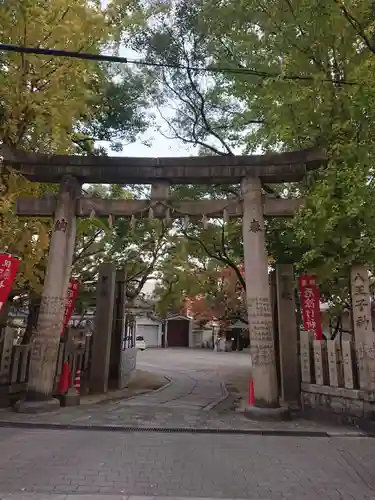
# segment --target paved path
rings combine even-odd
[[[375,498],[375,441],[368,438],[319,438],[209,435],[138,433],[121,433],[82,431],[0,429],[0,492],[14,494],[13,499],[22,500],[21,493],[36,493],[35,499],[42,500],[42,494],[92,494],[91,500],[106,499],[105,495],[133,495],[179,497],[198,497],[238,499],[242,498],[269,500],[316,500],[320,498],[330,500],[369,500]]]
[[[56,412],[36,415],[15,414],[12,410],[0,410],[0,426],[5,421],[28,426],[32,424],[70,426],[97,428],[112,428],[117,429],[122,427],[140,429],[176,430],[180,429],[209,430],[266,431],[270,430],[270,423],[250,422],[244,415],[236,413],[225,403],[215,407],[226,395],[225,382],[235,382],[240,387],[246,387],[250,376],[249,355],[241,353],[218,353],[207,350],[169,349],[149,349],[139,355],[138,364],[139,369],[161,373],[171,378],[171,383],[161,390],[148,394],[137,396],[129,400],[102,403],[62,409]],[[336,427],[328,427],[305,421],[272,423],[272,431],[331,432],[337,432]]]
[[[140,368],[165,374],[172,378],[172,383],[163,390],[126,401],[62,409],[58,412],[33,416],[16,414],[7,410],[0,411],[0,500],[127,500],[204,499],[315,500],[320,497],[329,500],[373,500],[375,496],[375,440],[359,436],[343,437],[349,429],[332,427],[301,421],[274,424],[251,422],[242,415],[226,409],[208,409],[222,398],[224,381],[235,381],[246,384],[249,369],[247,356],[236,353],[213,353],[208,351],[168,350],[150,350],[140,355]],[[254,435],[269,430],[281,435]],[[314,437],[302,437],[296,430]],[[225,434],[236,429],[238,434]],[[10,423],[22,426],[15,429]]]
[[[132,405],[162,406],[166,408],[176,407],[201,410],[217,403],[227,395],[224,382],[225,378],[221,372],[224,366],[247,373],[249,369],[249,357],[239,356],[235,359],[232,353],[215,353],[208,351],[172,350],[150,349],[138,354],[138,367],[143,370],[158,373],[170,378],[171,382],[163,389],[153,393],[140,396],[127,402]],[[238,366],[234,363],[238,360]]]
[[[219,418],[217,414],[211,414],[208,410],[223,400],[227,395],[224,383],[233,377],[240,378],[247,384],[250,376],[250,365],[249,356],[233,353],[216,353],[206,350],[172,349],[151,349],[139,353],[137,364],[140,369],[162,374],[170,378],[171,382],[163,389],[127,400],[79,407],[62,409],[51,414],[25,416],[8,410],[0,410],[0,421],[51,423],[85,425],[152,427],[205,427],[215,425],[221,428],[237,426],[232,421],[237,415],[227,414]],[[247,420],[239,416],[237,425],[239,429],[248,424]],[[213,418],[217,420],[216,424],[211,423]]]

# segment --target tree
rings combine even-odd
[[[173,234],[171,238],[164,257],[161,261],[158,270],[159,283],[155,292],[158,311],[164,317],[169,313],[177,313],[186,308],[186,300],[189,300],[197,318],[209,320],[214,317],[222,319],[240,315],[237,298],[244,298],[245,284],[242,271],[243,263],[241,225],[238,221],[221,224],[213,220],[204,222],[195,220],[176,221],[173,227]],[[174,188],[172,197],[202,199],[202,196],[207,197],[207,187],[201,187],[179,186]],[[211,188],[211,194],[215,196],[215,188]],[[231,240],[237,244],[230,244]]]
[[[94,295],[100,263],[109,262],[115,263],[118,269],[124,270],[126,289],[129,297],[134,299],[140,294],[146,282],[151,279],[168,242],[169,232],[168,228],[164,222],[142,218],[138,218],[133,226],[132,220],[120,217],[111,221],[101,220],[94,217],[81,224],[81,230],[77,237],[76,251],[73,261],[73,273],[81,282],[83,287],[89,293],[90,301],[94,299]],[[118,186],[113,186],[109,189],[103,186],[95,186],[91,191],[90,195],[113,199],[119,198],[128,199],[134,196],[131,189]]]
[[[218,92],[214,83],[219,84],[220,79],[215,79],[203,70],[213,59],[206,37],[206,33],[194,22],[199,13],[198,3],[180,0],[169,4],[154,15],[152,25],[141,26],[132,42],[134,48],[145,53],[147,61],[156,63],[157,67],[150,70],[154,83],[157,98],[155,102],[166,126],[158,128],[162,134],[199,148],[203,154],[233,154],[244,131],[251,124],[251,120],[241,121],[240,102],[228,93]],[[155,9],[159,2],[150,0],[148,4],[150,9]]]
[[[375,60],[369,43],[373,24],[372,3],[368,1],[351,4],[350,10],[342,0],[329,3],[318,0],[297,1],[293,0],[274,1],[250,0],[235,4],[212,0],[204,3],[181,1],[153,26],[152,36],[156,42],[152,47],[152,55],[173,66],[168,72],[169,82],[166,86],[166,101],[172,97],[178,103],[167,118],[175,134],[208,150],[214,144],[214,154],[229,154],[234,149],[243,153],[254,151],[287,150],[316,146],[326,149],[330,159],[327,168],[307,177],[307,182],[294,186],[276,186],[276,191],[283,196],[285,189],[295,196],[308,196],[307,205],[293,221],[270,221],[267,225],[270,231],[268,244],[274,259],[293,261],[302,269],[318,274],[324,296],[342,305],[348,300],[346,281],[350,265],[360,262],[374,268],[374,254],[371,243],[374,238],[373,172],[374,134],[372,127],[375,91],[372,83]],[[212,125],[215,133],[224,131],[223,136],[232,139],[230,151],[225,146],[218,150],[218,140],[212,132]],[[223,108],[224,123],[220,123],[214,113],[216,102]],[[205,70],[208,66],[214,70],[208,78]],[[230,119],[224,104],[230,105]],[[204,115],[211,120],[206,127]]]
[[[358,30],[349,28],[344,2],[329,3],[316,1],[295,2],[287,0],[281,2],[248,2],[229,12],[229,4],[206,3],[208,13],[212,7],[221,21],[215,25],[207,20],[212,39],[219,52],[216,62],[238,68],[254,70],[254,76],[230,75],[231,90],[263,122],[256,131],[248,135],[247,141],[250,148],[260,147],[265,150],[278,148],[289,149],[317,145],[326,148],[330,158],[327,169],[308,180],[310,185],[300,186],[308,198],[307,206],[283,232],[292,235],[300,248],[300,268],[318,274],[323,299],[332,301],[339,316],[344,307],[350,304],[348,281],[349,268],[356,263],[364,263],[374,269],[374,254],[371,243],[374,237],[373,201],[374,191],[373,176],[374,134],[370,124],[373,119],[374,92],[372,83],[374,64],[373,54],[364,37],[373,21],[370,2],[359,2],[350,5],[350,19],[355,19]]]
[[[245,290],[239,281],[235,272],[230,268],[221,268],[211,275],[211,278],[205,294],[200,295],[188,298],[187,301],[190,313],[195,320],[203,324],[209,321],[215,321],[224,329],[232,322],[241,321],[248,324],[246,304],[246,297]]]
[[[96,146],[95,141],[112,141],[112,146],[118,149],[120,141],[132,141],[147,125],[146,118],[147,82],[137,73],[85,60],[4,53],[0,53],[0,145],[2,149],[13,148],[52,153],[78,153],[104,154],[104,148]],[[106,9],[98,2],[88,2],[84,0],[62,0],[52,3],[29,0],[16,3],[8,1],[3,2],[0,8],[0,30],[3,43],[34,47],[39,46],[91,52],[98,52],[104,47],[116,48],[116,44],[121,38],[132,22],[140,22],[131,18],[132,2],[109,2]],[[21,298],[32,295],[30,316],[35,320],[44,273],[49,242],[50,220],[33,218],[17,218],[14,214],[15,200],[22,196],[40,196],[57,191],[55,186],[30,183],[12,171],[2,168],[0,190],[0,220],[1,226],[0,249],[21,257],[21,265],[15,289]],[[84,221],[79,221],[78,234],[87,233],[88,224]],[[95,235],[99,222],[91,223],[91,229]]]

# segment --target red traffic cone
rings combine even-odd
[[[61,374],[57,391],[57,394],[60,395],[66,394],[68,392],[70,385],[70,381],[69,383],[70,378],[69,373],[69,365],[67,361],[63,364],[63,365]]]
[[[77,369],[76,374],[74,380],[74,386],[79,395],[80,394],[81,388],[81,370],[79,369]]]
[[[249,383],[249,387],[248,402],[249,406],[255,405],[254,404],[255,400],[254,399],[254,382],[252,378]]]

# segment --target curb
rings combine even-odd
[[[157,389],[143,392],[143,393],[129,397],[130,398],[124,398],[124,401],[129,401],[139,397],[157,393],[162,391],[169,387],[169,386],[173,384],[173,379],[164,375],[162,376],[167,380],[166,384],[165,384]]]
[[[113,403],[121,401],[125,402],[139,397],[147,395],[156,393],[170,386],[173,381],[170,377],[163,375],[166,380],[165,384],[157,389],[145,390],[133,395],[128,397],[124,396],[108,397],[98,398],[97,401],[90,402],[84,401],[82,403],[82,398],[79,406],[84,406],[82,407],[93,405],[99,405],[105,403]],[[90,397],[90,395],[87,396]]]
[[[221,386],[223,394],[221,397],[210,403],[201,409],[206,412],[207,412],[212,410],[220,404],[230,397],[230,395],[227,389],[225,384],[221,382]]]
[[[46,500],[47,498],[50,500],[76,500],[80,498],[83,500],[158,500],[256,500],[254,497],[245,499],[222,498],[192,497],[159,496],[128,495],[123,493],[117,494],[106,493],[102,494],[98,493],[81,493],[73,492],[69,493],[57,491],[53,493],[46,493],[42,492],[36,488],[34,492],[20,492],[6,493],[0,492],[0,500]]]
[[[374,438],[375,435],[360,431],[329,431],[307,430],[267,429],[250,429],[215,428],[181,427],[146,427],[90,424],[66,424],[1,421],[0,428],[10,428],[30,430],[36,429],[45,430],[89,431],[104,432],[137,433],[162,433],[185,434],[205,434],[228,435],[240,435],[282,437],[304,437],[311,438],[315,437],[324,438]]]

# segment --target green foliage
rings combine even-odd
[[[232,269],[234,274],[242,278],[239,268],[243,262],[242,235],[241,222],[237,220],[224,224],[214,219],[208,219],[207,224],[193,218],[187,224],[183,221],[176,221],[171,232],[169,243],[166,247],[164,256],[158,267],[158,274],[159,282],[155,292],[158,312],[163,316],[169,313],[181,312],[186,305],[186,299],[200,297],[205,300],[201,304],[207,308],[208,316],[200,312],[199,316],[211,320],[213,315],[221,318],[230,314],[229,310],[234,307],[233,298],[228,296],[222,285],[218,286],[223,272]],[[195,186],[186,185],[173,187],[171,196],[173,200],[192,199],[228,199],[237,193],[229,187],[226,193],[220,186]]]
[[[303,250],[301,264],[309,270],[317,272],[321,279],[349,271],[347,267],[356,262],[368,263],[372,267],[375,261],[371,245],[374,235],[372,160],[374,153],[374,134],[372,126],[375,92],[372,82],[375,58],[350,25],[337,4],[315,0],[276,2],[254,0],[238,4],[234,10],[228,3],[206,2],[206,26],[219,53],[220,64],[238,63],[257,72],[279,75],[273,78],[233,76],[229,78],[232,92],[263,124],[246,136],[246,146],[251,149],[260,147],[264,150],[281,148],[285,150],[315,146],[325,147],[331,159],[329,166],[308,189],[309,200],[306,208],[293,223],[292,227]],[[371,2],[360,2],[351,6],[351,13],[363,27],[370,26]],[[219,22],[211,23],[208,16],[214,8]]]
[[[124,144],[134,142],[141,132],[145,131],[152,118],[151,114],[146,112],[149,96],[152,91],[146,78],[143,78],[141,74],[127,68],[117,68],[113,69],[109,66],[105,66],[102,73],[103,80],[98,92],[91,100],[92,105],[89,113],[83,117],[83,123],[73,135],[73,142],[78,145],[80,149],[89,153],[100,154],[107,154],[105,149],[94,144],[98,141],[108,143],[112,151],[121,151]]]
[[[0,132],[2,141],[9,146],[33,150],[44,150],[50,152],[66,152],[71,146],[69,135],[72,131],[75,124],[88,109],[88,105],[95,92],[95,82],[97,78],[97,64],[90,61],[43,57],[35,55],[22,55],[15,53],[2,53],[1,58],[2,70],[0,74],[1,127]],[[98,51],[101,45],[109,40],[110,32],[105,18],[97,7],[83,0],[68,1],[58,0],[52,3],[29,0],[16,3],[9,1],[2,2],[0,9],[0,32],[3,43],[35,47],[46,46],[70,50],[85,50]]]
[[[123,141],[133,142],[138,134],[146,128],[146,102],[148,94],[147,80],[143,81],[139,73],[103,65],[93,61],[2,52],[0,56],[0,145],[8,147],[48,153],[90,153],[101,154],[105,152],[102,146],[96,146],[95,141],[108,141],[113,148],[119,149],[119,143]],[[54,2],[31,0],[16,2],[5,0],[0,7],[0,33],[2,42],[22,46],[53,48],[97,53],[108,48],[115,50],[119,41],[135,22],[142,22],[137,2],[109,2],[105,9],[99,1],[75,0],[58,0]],[[0,188],[0,219],[1,223],[0,250],[9,252],[20,257],[22,262],[16,287],[20,290],[40,292],[43,281],[49,241],[50,221],[45,219],[26,218],[18,219],[14,214],[15,200],[23,195],[39,197],[47,192],[54,193],[57,187],[28,182],[16,174],[2,170]],[[98,251],[98,236],[107,230],[102,221],[79,221],[77,255],[84,250],[81,257]]]
[[[161,221],[149,220],[146,213],[142,217],[138,214],[134,229],[130,220],[125,218],[116,218],[111,222],[94,216],[88,219],[81,219],[78,224],[76,248],[73,263],[73,276],[80,280],[82,293],[83,307],[92,305],[95,301],[95,293],[98,274],[100,264],[107,262],[115,263],[117,268],[124,270],[127,292],[130,298],[138,296],[146,282],[156,276],[158,265],[168,246],[169,236],[168,227]],[[104,185],[89,186],[87,192],[89,196],[107,199],[131,199],[135,196],[132,189],[114,185],[109,187]]]
[[[149,39],[150,53],[161,61],[184,65],[185,69],[172,69],[158,73],[165,102],[173,96],[174,108],[167,116],[172,135],[217,153],[291,150],[308,147],[323,147],[331,158],[327,169],[307,178],[307,183],[292,187],[293,195],[308,197],[306,207],[292,221],[274,220],[267,223],[269,253],[277,262],[296,262],[300,269],[317,273],[324,295],[341,304],[347,301],[347,279],[349,267],[354,263],[364,263],[375,270],[375,254],[372,243],[375,235],[373,163],[375,138],[373,129],[375,96],[374,75],[375,56],[372,35],[374,19],[372,1],[354,2],[348,6],[340,0],[329,2],[321,0],[249,0],[235,3],[227,1],[187,2],[181,0],[166,14],[160,15]],[[197,69],[205,66],[230,69],[208,77]],[[282,192],[284,186],[277,186],[277,191]]]

